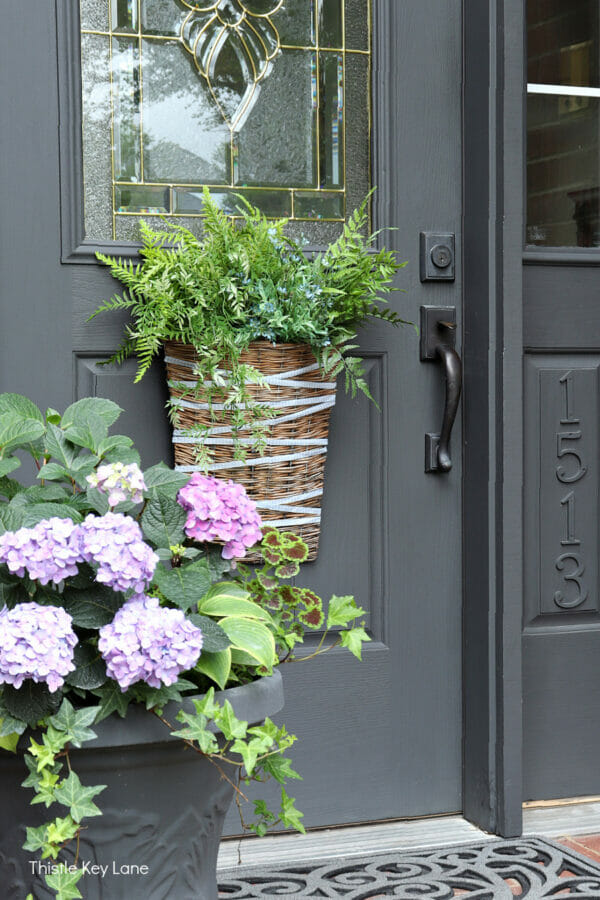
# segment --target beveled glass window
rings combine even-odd
[[[240,193],[270,216],[288,216],[295,224],[290,229],[319,244],[336,236],[346,215],[362,200],[369,188],[370,3],[364,0],[214,0],[80,0],[81,22],[84,195],[86,239],[136,240],[140,216],[156,225],[158,213],[198,231],[200,227],[202,185],[207,185],[224,210],[235,216]]]
[[[600,59],[599,55],[600,5],[598,0],[527,0],[528,73],[527,136],[527,244],[543,246],[600,246]]]

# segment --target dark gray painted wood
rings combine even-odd
[[[575,266],[571,264],[557,265],[527,265],[524,269],[524,343],[527,348],[538,349],[579,349],[584,350],[597,348],[600,331],[600,308],[598,274],[596,266]],[[600,252],[596,251],[599,262]]]
[[[425,476],[423,469],[424,434],[440,425],[444,390],[438,366],[420,363],[415,331],[373,326],[361,336],[373,391],[380,399],[381,413],[362,399],[340,398],[332,423],[321,553],[318,562],[306,567],[304,581],[325,595],[352,591],[367,609],[374,639],[362,665],[341,653],[316,663],[286,668],[286,724],[302,737],[293,756],[305,779],[295,791],[307,825],[319,825],[460,810],[461,806],[461,507],[460,421],[453,442],[456,464],[449,476]],[[102,370],[99,365],[120,341],[122,322],[116,317],[85,321],[98,302],[116,289],[107,273],[95,265],[79,265],[72,252],[80,243],[80,171],[71,138],[78,128],[73,45],[63,38],[75,0],[57,0],[58,28],[53,4],[38,4],[35,16],[24,17],[16,5],[5,8],[0,45],[1,82],[19,87],[3,94],[6,128],[1,132],[3,210],[0,243],[2,339],[0,390],[22,391],[42,405],[63,408],[77,396],[91,392],[113,397],[125,407],[124,427],[134,433],[147,463],[171,456],[160,367],[141,386],[132,386],[130,366]],[[420,284],[418,263],[419,231],[453,230],[461,247],[461,10],[459,0],[444,0],[444,14],[440,16],[440,0],[420,0],[401,4],[388,0],[376,5],[376,63],[374,67],[374,181],[379,185],[376,220],[399,228],[386,237],[411,264],[398,281],[409,292],[392,298],[395,307],[415,322],[421,304],[455,305],[460,313],[461,265],[454,284]],[[62,91],[57,88],[57,58]]]
[[[482,828],[508,836],[521,833],[521,686],[520,625],[521,595],[521,327],[522,179],[523,151],[523,8],[516,0],[486,3],[465,0],[464,139],[465,143],[464,330],[465,391],[464,398],[464,603],[463,626],[464,727],[464,816]]]

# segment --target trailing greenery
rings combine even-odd
[[[266,410],[253,408],[248,385],[260,381],[260,373],[240,363],[240,354],[253,341],[309,344],[323,370],[332,378],[343,372],[346,388],[354,397],[359,389],[369,396],[361,359],[349,354],[356,350],[356,329],[372,318],[395,324],[408,324],[385,304],[396,273],[406,263],[398,263],[394,252],[374,245],[378,233],[367,234],[369,195],[344,225],[341,236],[323,252],[307,257],[298,243],[285,235],[286,219],[270,220],[241,196],[240,221],[236,223],[222,212],[205,187],[203,200],[204,232],[201,240],[182,226],[169,223],[166,231],[155,231],[142,221],[142,263],[96,254],[126,289],[101,305],[94,314],[124,309],[131,315],[123,344],[109,361],[119,363],[133,354],[139,359],[136,380],[140,380],[166,341],[174,340],[193,345],[198,355],[197,386],[188,396],[208,402],[216,425],[223,417],[213,407],[217,402],[238,413],[232,428],[235,437],[243,426],[252,427],[265,417]],[[265,433],[253,430],[257,450]],[[176,405],[171,414],[177,423]]]
[[[155,688],[139,680],[124,691],[110,675],[99,646],[99,633],[130,599],[130,593],[97,582],[94,562],[79,564],[77,574],[43,584],[25,572],[21,575],[0,564],[0,610],[55,606],[69,614],[78,642],[73,651],[75,668],[53,692],[44,682],[26,678],[20,687],[0,683],[0,752],[22,752],[29,773],[22,785],[33,790],[32,804],[42,804],[49,810],[47,823],[28,828],[25,848],[57,863],[43,878],[59,900],[77,900],[83,871],[79,857],[79,836],[87,818],[102,814],[96,801],[105,786],[83,784],[74,769],[69,751],[95,739],[94,725],[113,713],[125,718],[130,704],[142,704],[190,747],[214,763],[234,785],[241,814],[245,783],[273,778],[281,785],[280,809],[270,810],[263,801],[255,801],[253,819],[242,826],[260,835],[276,824],[302,831],[301,814],[286,789],[287,781],[300,777],[285,754],[296,738],[269,720],[254,727],[236,717],[230,704],[215,697],[215,690],[250,682],[293,660],[295,646],[303,642],[305,630],[323,629],[320,644],[297,658],[301,662],[341,644],[360,659],[362,644],[369,639],[364,629],[364,612],[351,597],[332,597],[326,610],[315,592],[282,583],[296,575],[309,550],[298,536],[266,529],[259,547],[264,561],[256,573],[243,565],[232,569],[216,545],[198,545],[186,536],[186,514],[175,498],[188,478],[161,463],[145,470],[143,496],[139,502],[128,499],[111,506],[111,511],[129,516],[139,524],[144,540],[160,559],[147,592],[164,607],[179,611],[203,633],[202,651],[193,669],[184,671],[176,683]],[[104,516],[109,509],[108,496],[88,481],[106,464],[139,464],[140,458],[129,437],[108,433],[122,411],[110,400],[86,397],[69,406],[62,415],[52,408],[43,413],[29,399],[17,394],[0,394],[0,534],[7,535],[57,517],[79,524],[87,516]],[[30,487],[12,477],[26,455],[33,459],[38,482]],[[173,700],[180,710],[167,718],[165,707]],[[213,723],[221,733],[218,738],[210,727]]]

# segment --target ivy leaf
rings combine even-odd
[[[128,692],[122,692],[118,684],[114,681],[110,681],[98,689],[94,689],[94,693],[100,698],[100,704],[96,715],[95,722],[98,723],[116,711],[120,717],[124,718],[132,695]]]
[[[80,747],[84,742],[92,740],[97,737],[96,733],[89,727],[94,721],[98,721],[97,717],[100,708],[96,706],[75,710],[71,703],[65,697],[58,712],[49,719],[50,723],[55,729],[68,735],[68,741],[76,747]]]
[[[248,743],[243,740],[237,739],[230,747],[232,753],[238,753],[242,758],[248,776],[251,775],[255,767],[259,753],[259,748],[252,740]]]
[[[295,804],[295,799],[288,796],[283,786],[281,792],[281,812],[280,816],[282,824],[286,826],[294,829],[304,834],[305,829],[301,822],[301,818],[303,817],[303,813],[296,809]]]
[[[214,733],[206,728],[206,716],[197,713],[194,715],[181,710],[176,717],[181,722],[187,727],[171,732],[172,735],[183,738],[189,741],[196,741],[203,753],[209,754],[218,751],[218,745],[217,739]]]
[[[213,619],[197,614],[190,614],[187,618],[202,631],[203,639],[202,652],[216,653],[229,647],[231,642],[225,632]]]
[[[341,645],[347,648],[354,656],[360,660],[362,659],[362,644],[371,640],[371,639],[363,627],[357,627],[341,633]]]
[[[226,740],[240,739],[245,737],[248,729],[248,722],[237,718],[229,701],[225,701],[215,718],[215,722],[221,730]]]
[[[154,579],[160,591],[166,598],[184,611],[187,611],[198,604],[199,599],[206,593],[211,584],[211,577],[206,560],[200,560],[186,566],[178,567],[168,570],[163,567],[158,568],[154,575]]]
[[[184,526],[187,518],[186,511],[173,500],[164,494],[159,493],[149,500],[142,516],[141,524],[145,537],[157,547],[166,548],[183,543],[185,536]]]
[[[154,688],[144,683],[135,684],[132,688],[132,693],[135,694],[135,698],[145,703],[147,709],[161,709],[169,702],[174,701],[178,702],[182,700],[182,692],[186,691],[197,690],[197,686],[192,682],[186,679],[178,679],[177,683],[170,685],[163,685],[159,688]]]
[[[65,677],[66,684],[85,690],[91,690],[104,684],[107,680],[106,666],[98,649],[87,642],[81,642],[74,648],[74,662],[76,669]]]
[[[345,626],[359,616],[365,614],[365,610],[357,606],[352,595],[340,596],[333,595],[329,603],[327,622],[327,629],[337,626]]]
[[[277,753],[266,757],[262,762],[262,767],[267,774],[272,776],[278,783],[283,784],[289,779],[302,779],[302,776],[292,768],[292,761],[281,753]]]
[[[26,832],[27,838],[23,846],[23,848],[34,852],[44,847],[46,842],[46,838],[47,824],[36,827],[27,827]]]
[[[81,900],[82,895],[77,886],[78,883],[84,873],[83,869],[78,868],[74,871],[71,871],[65,867],[55,872],[45,875],[45,880],[48,887],[52,890],[56,892],[56,900]]]
[[[72,618],[75,625],[85,628],[97,629],[112,621],[116,612],[125,602],[123,594],[115,591],[105,585],[97,584],[84,589],[65,588],[62,598],[62,605]]]
[[[16,753],[17,745],[20,737],[19,733],[13,732],[6,735],[0,736],[0,748],[12,753]],[[0,724],[2,721],[0,719]]]
[[[34,682],[28,678],[18,690],[13,685],[5,684],[3,692],[3,701],[8,713],[16,718],[24,721],[29,725],[33,726],[40,720],[56,712],[61,702],[61,694],[60,690],[51,693],[45,683]]]
[[[57,801],[68,808],[71,816],[75,822],[80,823],[83,818],[101,815],[101,811],[92,799],[106,788],[106,785],[83,786],[79,778],[75,772],[71,771],[69,775],[55,790],[55,797]]]

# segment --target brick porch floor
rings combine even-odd
[[[592,834],[588,835],[577,835],[573,836],[565,835],[555,838],[556,841],[573,850],[595,862],[600,864],[600,834]]]

